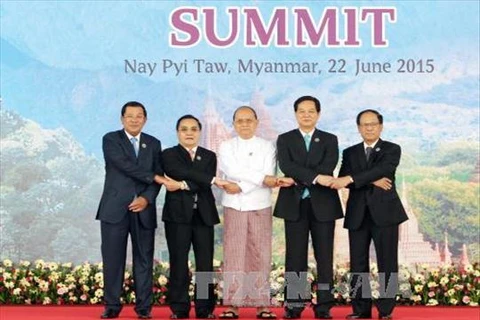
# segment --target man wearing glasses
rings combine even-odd
[[[366,319],[371,318],[372,314],[371,310],[372,304],[370,283],[368,276],[370,271],[369,260],[369,250],[372,239],[376,250],[380,281],[380,297],[376,302],[380,319],[391,319],[394,307],[398,283],[398,234],[399,224],[408,219],[395,187],[395,173],[400,161],[401,149],[399,145],[383,140],[379,137],[383,128],[383,116],[376,110],[367,109],[359,113],[356,120],[358,130],[364,141],[344,150],[342,163],[338,178],[332,181],[331,187],[335,189],[346,187],[350,188],[344,225],[349,231],[350,255],[350,264],[353,275],[351,286],[353,313],[347,316],[348,319]],[[363,292],[369,292],[369,296],[362,296]]]
[[[272,224],[271,189],[277,185],[275,174],[276,161],[275,156],[275,148],[272,142],[259,138],[255,134],[258,123],[257,115],[254,109],[248,106],[240,106],[233,114],[233,124],[237,136],[222,143],[220,147],[219,156],[220,169],[230,183],[224,186],[222,201],[224,208],[224,304],[230,307],[220,315],[220,319],[235,319],[239,317],[239,306],[257,307],[257,319],[275,319],[276,315],[269,310],[270,300],[270,288],[268,280],[271,267]]]

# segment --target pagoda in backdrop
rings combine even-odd
[[[448,238],[445,234],[445,244],[441,253],[437,242],[434,249],[429,242],[425,240],[419,229],[418,219],[409,204],[407,197],[407,187],[403,180],[401,191],[401,200],[405,208],[409,219],[400,225],[399,234],[399,250],[398,255],[400,264],[411,265],[419,263],[426,263],[432,266],[437,266],[446,263],[451,263],[451,254],[448,247]],[[214,100],[209,90],[205,103],[205,107],[202,118],[203,125],[201,145],[206,148],[218,153],[219,147],[221,143],[235,135],[231,128],[227,126],[216,109]],[[263,96],[258,89],[251,96],[250,106],[256,110],[259,121],[259,125],[257,129],[257,136],[275,142],[278,134],[274,127]],[[335,263],[341,264],[349,261],[349,253],[348,230],[343,228],[343,219],[336,220],[334,254]],[[339,191],[342,202],[342,207],[345,213],[346,203],[348,196],[348,189],[343,189]],[[371,260],[376,260],[373,242],[370,251]],[[276,201],[276,197],[279,193],[274,190],[273,195],[273,201]],[[466,247],[464,246],[463,256],[466,256]]]

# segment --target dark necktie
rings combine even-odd
[[[365,149],[365,153],[367,162],[368,162],[372,152],[372,147],[368,147]]]

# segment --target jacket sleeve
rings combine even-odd
[[[373,167],[361,172],[351,175],[354,181],[354,188],[360,188],[369,184],[381,178],[386,177],[394,180],[395,174],[396,169],[399,164],[401,155],[401,147],[395,144],[391,144],[389,148],[383,148],[383,155],[379,158],[377,163]]]
[[[277,140],[277,146],[278,158],[279,166],[281,170],[287,177],[291,177],[298,183],[303,185],[310,186],[318,174],[312,169],[307,168],[294,162],[289,152],[287,143],[284,136],[279,136]]]
[[[196,191],[193,189],[199,188],[210,187],[212,181],[215,176],[216,170],[216,156],[209,157],[208,170],[201,170],[195,167],[188,166],[178,159],[177,158],[178,156],[174,153],[173,149],[168,149],[163,152],[162,159],[165,172],[168,176],[170,176],[176,180],[183,180],[187,182],[191,191]],[[214,166],[214,170],[209,169]]]
[[[327,175],[332,176],[339,159],[338,140],[336,136],[332,136],[332,138],[328,139],[328,143],[326,147],[326,153],[323,161],[319,165],[314,168],[317,174]]]
[[[145,198],[146,198],[149,203],[155,203],[156,198],[162,186],[156,183],[152,183],[147,186],[147,188],[139,195],[141,196]],[[159,175],[163,175],[162,160],[161,153],[162,155],[161,144],[158,140],[158,143],[156,143],[153,162],[154,162],[154,169],[155,173]]]

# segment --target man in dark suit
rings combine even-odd
[[[277,141],[277,148],[279,167],[288,178],[279,178],[280,190],[274,212],[274,216],[284,219],[286,240],[286,266],[287,278],[285,313],[284,317],[288,319],[300,318],[302,312],[304,308],[305,294],[299,298],[300,285],[294,283],[294,275],[302,277],[307,271],[308,247],[309,234],[311,234],[314,254],[317,264],[318,277],[317,290],[317,303],[314,307],[315,317],[321,319],[331,319],[330,310],[334,301],[331,291],[333,286],[333,251],[335,220],[343,217],[338,191],[329,188],[335,166],[338,160],[338,142],[336,136],[327,132],[316,129],[316,124],[320,116],[320,102],[316,98],[309,96],[303,96],[295,101],[294,105],[295,115],[299,128],[280,135]],[[307,285],[304,280],[301,286]]]
[[[166,195],[162,219],[165,224],[165,231],[170,261],[170,270],[168,300],[172,313],[171,318],[176,319],[189,318],[190,300],[188,292],[190,281],[188,262],[189,247],[193,245],[195,257],[197,287],[195,299],[195,310],[197,318],[215,318],[213,312],[215,304],[213,285],[208,285],[208,290],[204,290],[207,283],[212,283],[214,244],[214,225],[220,222],[213,194],[211,188],[213,183],[219,186],[226,184],[223,180],[216,178],[217,162],[215,153],[211,151],[198,146],[201,130],[201,122],[192,115],[186,115],[178,119],[176,127],[179,144],[174,147],[164,150],[162,158],[166,175],[179,182],[176,190],[170,189]]]
[[[161,142],[154,137],[141,132],[147,118],[147,114],[144,106],[137,102],[128,102],[122,107],[121,114],[122,130],[107,133],[103,138],[103,149],[106,173],[104,188],[96,218],[101,221],[102,256],[103,260],[105,312],[100,317],[104,319],[117,318],[122,308],[120,301],[124,277],[127,242],[129,233],[132,239],[133,259],[133,270],[136,298],[136,305],[135,310],[139,318],[148,319],[151,311],[154,243],[154,234],[157,226],[156,209],[156,198],[160,189],[160,185],[154,183],[155,178],[160,181],[167,182],[165,178],[158,176],[163,174],[161,164]]]
[[[352,146],[344,150],[342,163],[338,178],[331,182],[332,188],[340,189],[347,186],[350,190],[347,205],[344,226],[349,230],[350,258],[351,271],[354,275],[351,285],[353,289],[352,294],[353,313],[346,317],[350,319],[360,319],[371,318],[371,310],[372,304],[370,283],[368,277],[370,271],[369,260],[369,249],[372,238],[376,251],[380,281],[380,298],[376,301],[380,319],[390,319],[395,305],[395,298],[398,282],[397,274],[398,270],[398,227],[400,223],[408,219],[395,187],[395,173],[400,160],[401,150],[399,145],[379,139],[383,128],[383,116],[377,111],[368,109],[359,113],[356,120],[359,132],[363,139],[362,143]]]

